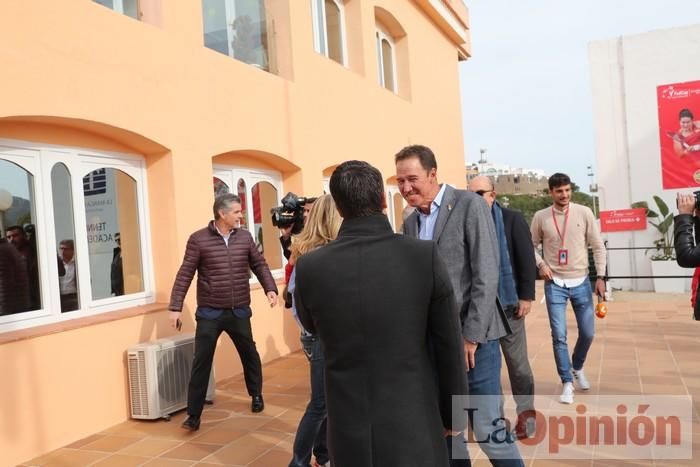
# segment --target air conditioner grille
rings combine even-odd
[[[188,384],[192,366],[194,350],[194,341],[183,342],[171,348],[164,349],[158,352],[157,357],[157,370],[159,385],[159,400],[161,409],[165,411],[177,406],[187,399],[187,394]]]
[[[129,353],[128,360],[128,367],[132,409],[132,415],[149,415],[148,394],[146,376],[145,352],[139,351],[137,352]]]

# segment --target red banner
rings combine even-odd
[[[658,86],[657,91],[661,153],[662,185],[663,189],[672,189],[694,187],[700,186],[700,81],[687,82]]]
[[[600,222],[601,232],[614,232],[640,230],[645,230],[647,226],[646,208],[636,208],[634,209],[626,209],[606,211],[600,211]]]

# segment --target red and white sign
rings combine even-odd
[[[647,226],[646,208],[636,208],[634,209],[626,209],[606,211],[600,211],[600,220],[601,232],[617,232],[624,231],[645,230]]]

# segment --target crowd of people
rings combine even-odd
[[[439,182],[437,160],[430,147],[414,145],[401,149],[394,158],[398,188],[408,205],[400,235],[394,233],[385,215],[386,201],[381,173],[365,161],[348,161],[337,166],[330,179],[330,193],[306,203],[304,229],[294,236],[288,227],[280,235],[288,262],[288,284],[284,299],[299,327],[302,347],[310,365],[311,397],[297,430],[290,467],[381,465],[471,466],[465,432],[472,429],[493,466],[523,466],[516,439],[533,435],[535,428],[535,384],[528,358],[524,323],[535,297],[535,282],[538,277],[545,279],[545,296],[557,373],[562,383],[560,403],[573,404],[575,392],[591,388],[583,369],[594,335],[594,294],[605,295],[605,278],[600,275],[592,286],[588,276],[588,247],[592,248],[596,271],[605,271],[605,249],[591,209],[572,202],[572,181],[560,172],[548,178],[553,205],[536,213],[530,227],[520,213],[500,205],[491,179],[477,176],[464,191]],[[253,413],[264,410],[261,363],[251,331],[249,269],[257,276],[272,308],[276,305],[278,290],[270,270],[249,232],[240,228],[241,200],[233,194],[217,195],[210,224],[190,236],[173,288],[169,309],[172,326],[180,329],[183,301],[196,272],[198,276],[194,364],[189,385],[186,430],[198,431],[216,343],[223,330],[230,336],[240,356]],[[503,415],[501,380],[501,353],[505,359],[518,414],[514,429],[510,430]],[[572,355],[568,350],[566,304],[571,302],[579,331]],[[479,396],[473,411],[452,411],[453,395]]]

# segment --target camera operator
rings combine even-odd
[[[690,268],[696,268],[700,267],[700,190],[692,194],[677,193],[677,205],[679,213],[674,219],[674,243],[677,261],[681,267]],[[697,300],[698,294],[698,284],[700,284],[700,269],[696,269],[693,279],[692,293],[692,297],[691,301],[694,309],[694,320],[700,320],[700,304]]]
[[[280,227],[280,242],[282,246],[284,255],[287,260],[289,260],[291,255],[291,245],[292,241],[291,239],[295,225],[294,223],[293,223],[285,227]],[[307,219],[310,211],[316,199],[317,198],[305,198],[306,202],[302,205],[303,215],[302,220],[303,220],[301,229],[299,231],[303,230],[303,226]]]
[[[284,255],[288,262],[285,268],[285,284],[288,284],[293,268],[293,264],[290,260],[291,252],[292,236],[299,234],[304,229],[304,224],[314,203],[317,198],[307,197],[299,197],[290,191],[281,201],[281,206],[276,207],[271,209],[272,220],[272,224],[280,229],[280,241]],[[285,286],[282,296],[285,304],[285,308],[291,308],[291,298]]]

